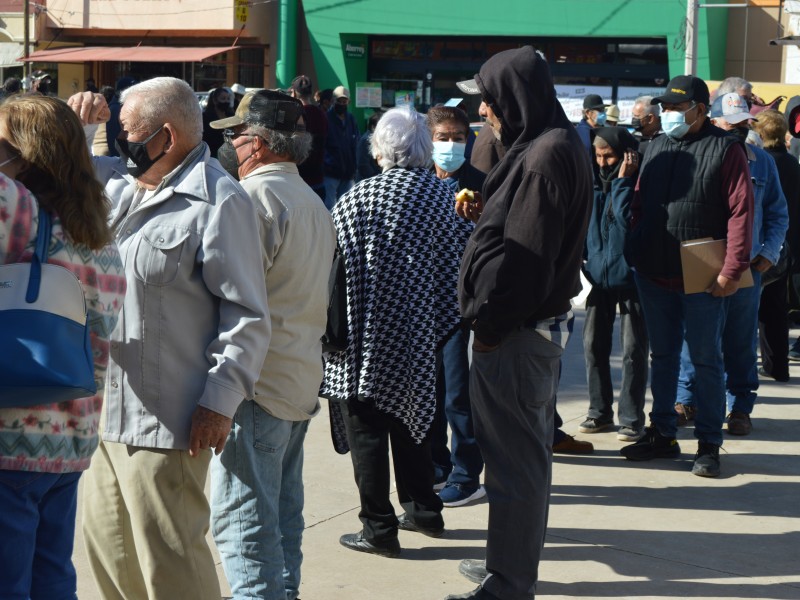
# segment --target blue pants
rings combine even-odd
[[[304,490],[302,477],[303,445],[309,421],[292,422],[273,417],[253,401],[242,402],[237,412],[223,452],[212,460],[212,531],[234,599],[255,598],[266,600],[295,600],[299,593],[302,557],[301,545],[304,522],[303,518]]]
[[[58,474],[23,471],[0,470],[0,597],[6,600],[76,600],[77,579],[72,559],[77,501],[77,489],[81,472]]]
[[[725,416],[725,385],[721,343],[724,320],[723,300],[706,293],[687,294],[662,287],[643,277],[636,276],[636,281],[648,331],[651,351],[651,390],[653,397],[653,407],[649,417],[662,436],[677,437],[677,415],[673,408],[677,397],[681,349],[685,338],[690,358],[695,368],[695,391],[698,402],[694,433],[700,441],[722,446],[722,427]]]
[[[324,202],[328,210],[332,210],[339,198],[350,190],[354,185],[354,181],[352,178],[348,179],[338,179],[326,176],[324,178],[325,196]]]
[[[437,481],[447,477],[447,481],[469,487],[476,487],[480,485],[480,475],[483,469],[483,460],[474,433],[469,391],[469,367],[468,350],[469,334],[460,328],[444,346],[437,356],[437,414],[432,426],[431,441],[432,451]],[[451,447],[448,451],[447,427],[449,423],[451,431]]]
[[[722,343],[725,377],[727,410],[751,414],[754,406],[759,385],[757,369],[758,319],[761,274],[753,270],[754,286],[740,289],[734,294],[723,299],[724,322]],[[688,349],[685,344],[681,356],[681,371],[677,399],[677,403],[695,405],[696,372],[689,355]]]

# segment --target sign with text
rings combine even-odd
[[[376,82],[357,82],[355,87],[356,93],[356,108],[377,108],[382,106],[382,87],[380,83]]]

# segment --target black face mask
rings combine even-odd
[[[334,106],[334,110],[335,114],[340,115],[344,115],[347,111],[347,105],[339,104],[335,104]]]
[[[44,82],[42,82],[37,86],[37,90],[43,95],[48,95],[49,93],[49,84]]]
[[[238,181],[239,177],[238,171],[239,165],[238,158],[236,154],[236,149],[231,142],[225,142],[218,150],[217,155],[217,159],[225,170],[235,179]]]
[[[144,174],[159,160],[166,154],[166,149],[154,158],[150,158],[145,145],[154,138],[164,127],[163,125],[144,140],[140,142],[131,142],[126,139],[118,138],[115,142],[115,146],[120,156],[126,160],[126,167],[129,174],[135,178],[137,178]]]
[[[746,140],[750,129],[737,127],[729,132],[732,135],[738,138],[742,143],[746,143]]]
[[[631,126],[633,129],[637,131],[641,131],[643,127],[641,120],[641,119],[632,116],[631,121]]]

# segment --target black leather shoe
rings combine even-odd
[[[501,600],[496,596],[492,595],[481,586],[479,586],[474,590],[465,594],[449,595],[444,600]]]
[[[346,534],[340,537],[340,544],[352,550],[388,557],[398,557],[401,551],[401,547],[397,539],[381,541],[380,542],[367,540],[363,535],[363,531],[351,534]]]
[[[398,528],[402,530],[421,533],[429,537],[438,538],[442,536],[445,530],[444,527],[436,528],[430,528],[421,526],[417,524],[408,517],[406,513],[403,513],[398,519]]]
[[[468,559],[463,559],[460,563],[458,568],[459,572],[469,580],[478,584],[482,583],[488,573],[486,569],[486,564],[484,560]]]

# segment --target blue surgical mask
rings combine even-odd
[[[464,143],[443,141],[433,141],[433,160],[435,164],[448,173],[452,173],[458,170],[462,166],[465,161],[465,154],[466,144]]]
[[[685,118],[685,114],[695,106],[693,105],[685,111],[664,111],[661,115],[661,125],[663,130],[666,135],[674,139],[680,139],[684,137],[694,123],[686,123]]]
[[[602,127],[606,124],[607,114],[604,112],[598,112],[595,118],[595,122],[597,127]]]

